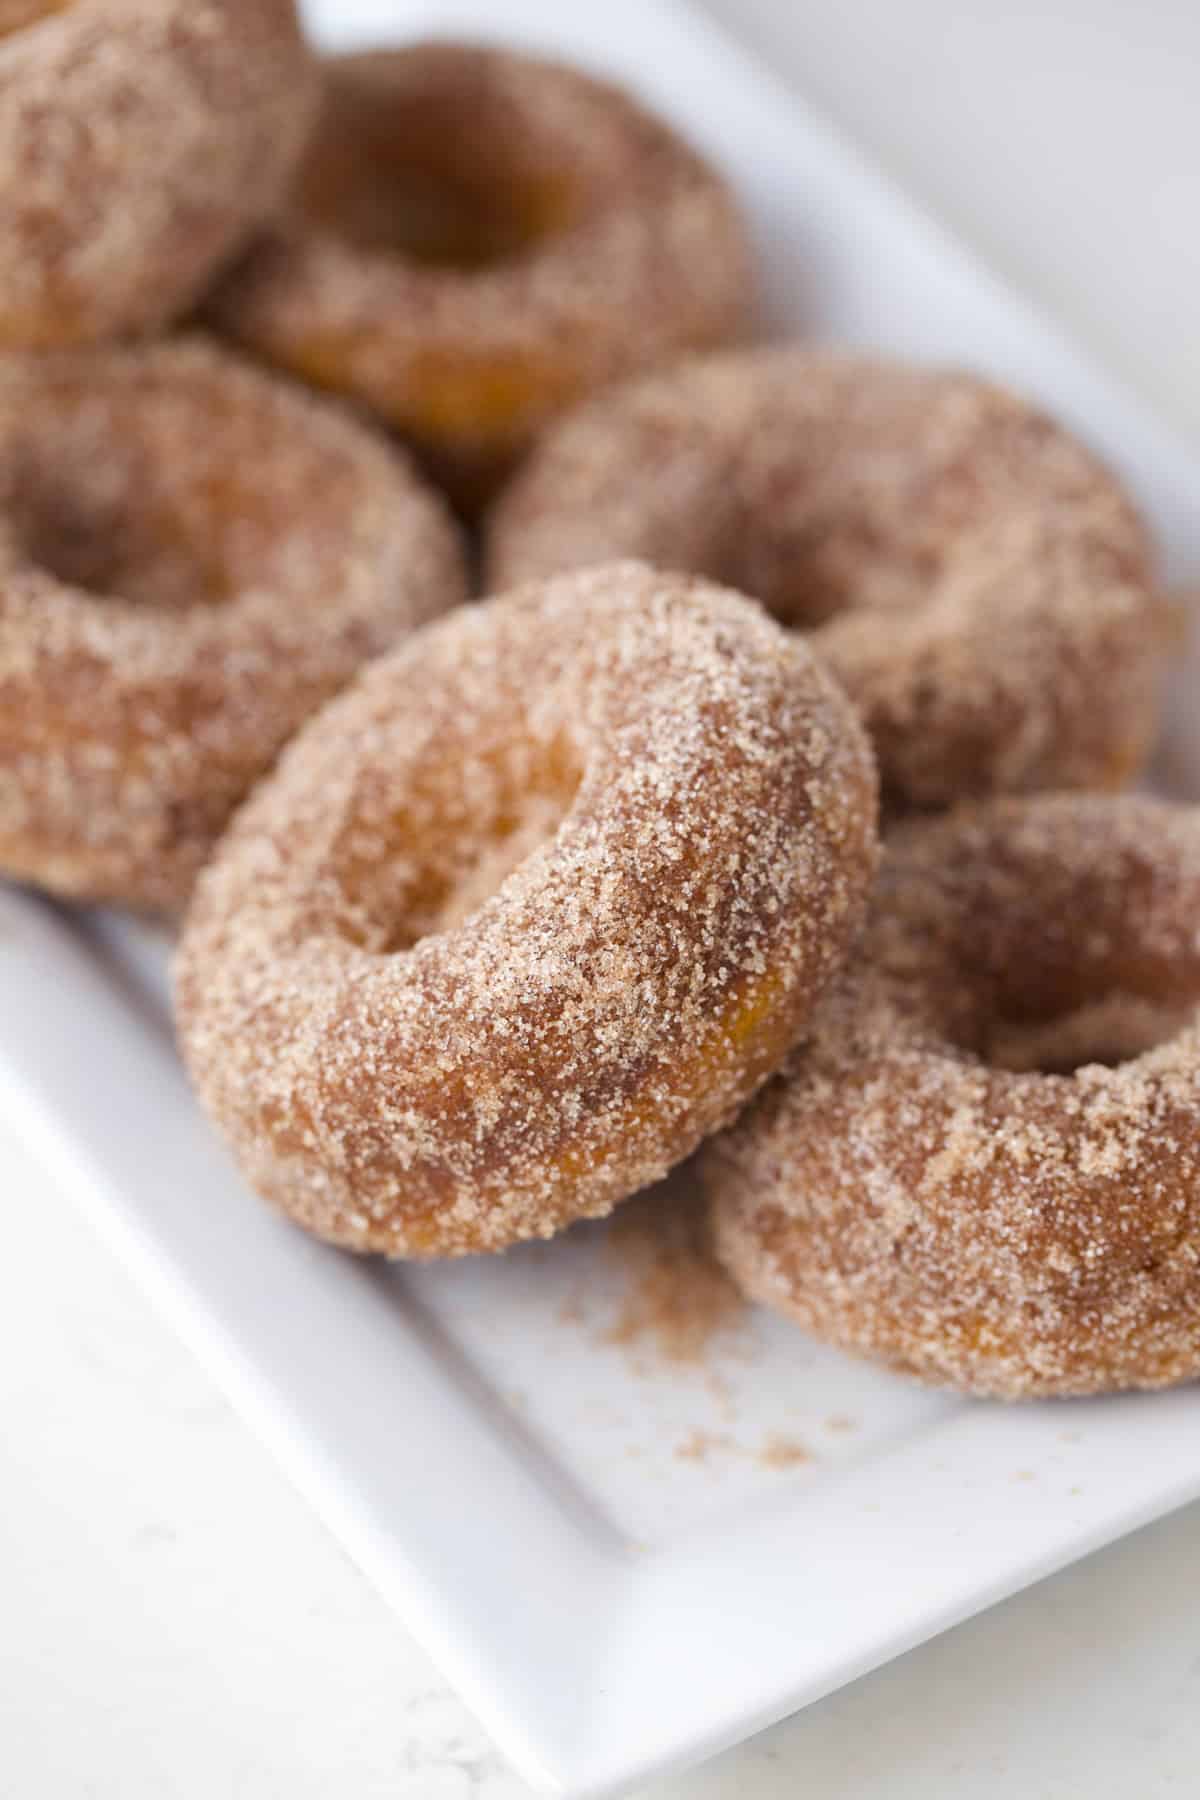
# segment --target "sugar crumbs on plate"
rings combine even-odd
[[[695,1186],[683,1171],[627,1203],[614,1215],[605,1240],[606,1254],[620,1265],[627,1283],[615,1321],[604,1333],[604,1342],[624,1346],[651,1346],[665,1362],[699,1364],[716,1338],[737,1328],[746,1313],[744,1301],[709,1251],[704,1213]]]
[[[756,1459],[763,1468],[778,1470],[786,1470],[809,1464],[813,1459],[813,1454],[802,1442],[789,1436],[774,1434],[767,1437]]]

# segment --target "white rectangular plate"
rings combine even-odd
[[[777,1321],[755,1318],[695,1367],[670,1367],[604,1338],[620,1300],[620,1273],[594,1229],[490,1263],[405,1272],[339,1257],[276,1220],[247,1194],[195,1109],[170,1044],[161,945],[111,917],[72,917],[12,891],[0,891],[0,1099],[84,1198],[342,1539],[420,1635],[522,1774],[555,1794],[605,1796],[731,1743],[1065,1563],[1200,1494],[1200,1389],[1098,1404],[1016,1409],[967,1405],[908,1386],[817,1348]],[[1012,294],[1005,292],[703,19],[669,0],[606,0],[602,7],[454,0],[332,0],[311,10],[340,43],[396,38],[429,28],[558,49],[629,82],[682,125],[736,181],[758,230],[771,326],[989,370],[1044,398],[1124,468],[1155,520],[1176,582],[1200,576],[1200,468]],[[1197,678],[1180,670],[1162,778],[1200,795]]]

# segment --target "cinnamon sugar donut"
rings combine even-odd
[[[899,832],[890,842],[861,954],[826,996],[805,1049],[703,1160],[720,1256],[744,1288],[833,1343],[971,1393],[1016,1398],[1168,1386],[1200,1377],[1200,812],[1145,798],[1090,795],[1004,801]]]
[[[352,397],[402,432],[465,505],[477,502],[549,420],[596,386],[679,350],[728,340],[742,321],[750,289],[748,252],[732,197],[712,170],[666,126],[617,89],[564,66],[495,49],[432,42],[330,60],[324,115],[293,191],[291,208],[217,295],[212,317],[245,346],[308,381]]]
[[[874,775],[868,747],[846,700],[810,654],[738,595],[625,563],[564,577],[451,615],[376,664],[302,732],[242,812],[197,887],[176,970],[180,1039],[201,1097],[260,1194],[317,1234],[357,1250],[417,1258],[491,1250],[600,1214],[663,1172],[736,1111],[794,1040],[857,925],[874,862]]]
[[[456,536],[441,504],[389,448],[340,413],[198,340],[179,339],[148,348],[53,354],[0,366],[0,869],[65,894],[116,899],[152,909],[176,907],[232,809],[296,727],[370,655],[465,594],[465,578]]]
[[[247,234],[275,204],[300,152],[317,101],[315,68],[301,41],[293,0],[0,0],[0,350],[64,347],[154,330],[188,307]]]
[[[700,572],[757,596],[783,623],[806,630],[862,710],[878,753],[886,803],[892,811],[938,808],[962,797],[1053,787],[1118,786],[1140,767],[1155,732],[1159,679],[1171,630],[1169,611],[1155,588],[1145,531],[1126,493],[1089,452],[1040,412],[980,379],[823,351],[763,349],[692,361],[597,399],[549,435],[498,505],[489,530],[490,579],[498,586],[621,554]]]

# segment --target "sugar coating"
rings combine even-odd
[[[599,1214],[661,1175],[739,1108],[792,1044],[858,926],[875,863],[874,764],[848,702],[809,652],[738,595],[628,563],[571,575],[451,614],[372,667],[300,734],[242,812],[198,885],[176,968],[180,1041],[200,1095],[259,1193],[314,1231],[351,1248],[413,1258],[497,1249]],[[485,899],[477,873],[483,862],[496,886]]]
[[[293,0],[74,0],[70,5],[20,5],[6,26],[0,13],[0,349],[37,349],[75,345],[155,330],[195,301],[216,270],[275,203],[303,145],[317,102],[315,68],[302,42]]]
[[[466,594],[459,539],[443,507],[392,449],[343,414],[200,339],[181,338],[151,347],[47,354],[0,367],[0,869],[66,894],[115,899],[151,909],[177,908],[229,814],[299,724],[370,656]]]
[[[1169,1386],[1200,1376],[1200,813],[1144,797],[1060,796],[995,802],[933,824],[911,825],[890,840],[861,951],[819,1007],[808,1042],[730,1132],[702,1153],[718,1251],[746,1292],[790,1314],[814,1334],[928,1379],[980,1394],[1019,1398]],[[1086,1060],[1071,1073],[1038,1073],[1029,1050],[1060,1069],[1096,1053],[1132,1057],[1113,1066]],[[1155,1043],[1154,1014],[1170,1035]]]
[[[390,105],[397,119],[429,115],[428,130],[453,142],[460,171],[505,168],[546,214],[545,228],[527,249],[471,269],[428,265],[397,247],[351,242],[305,210],[297,197],[215,297],[211,312],[218,326],[267,359],[353,397],[410,436],[454,485],[493,478],[555,416],[597,386],[681,351],[729,341],[745,323],[752,286],[749,249],[733,197],[715,172],[663,122],[619,89],[563,65],[503,51],[446,42],[334,59],[326,65],[327,105],[295,193],[318,184],[334,159],[362,155],[362,186],[387,183],[368,142],[355,147],[363,122]],[[395,158],[415,160],[422,152],[419,136]]]
[[[970,375],[918,369],[844,353],[768,348],[699,358],[599,397],[548,435],[496,506],[488,534],[488,575],[496,586],[623,554],[705,574],[756,596],[785,623],[807,631],[864,714],[878,757],[889,810],[929,809],[994,792],[1120,785],[1142,762],[1156,728],[1159,683],[1171,639],[1169,610],[1155,589],[1146,535],[1129,497],[1092,454],[1051,420],[1014,396]]]

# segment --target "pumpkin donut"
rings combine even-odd
[[[239,816],[197,888],[176,968],[180,1040],[200,1095],[257,1191],[313,1232],[352,1249],[417,1258],[496,1250],[600,1214],[662,1174],[735,1113],[793,1043],[858,925],[875,858],[873,762],[848,702],[809,652],[736,594],[624,563],[565,577],[452,614],[371,667],[299,735]]]
[[[1154,584],[1146,534],[1129,498],[1096,458],[1046,416],[1001,389],[969,375],[917,369],[852,355],[784,348],[700,358],[600,397],[549,435],[497,505],[488,534],[489,579],[498,586],[621,554],[703,573],[757,596],[783,623],[806,631],[862,710],[879,758],[885,803],[890,811],[929,810],[994,792],[1121,785],[1141,766],[1156,731],[1159,682],[1174,624]]]
[[[278,198],[302,148],[317,102],[316,68],[302,43],[293,0],[0,0],[0,351],[65,347],[152,331],[189,307]]]
[[[683,349],[725,342],[742,323],[750,290],[748,253],[734,201],[714,172],[664,124],[617,89],[571,68],[497,49],[430,43],[333,59],[326,66],[326,107],[284,214],[219,292],[211,308],[216,324],[259,355],[316,385],[350,396],[402,433],[465,506],[476,504],[550,420],[595,387]]]
[[[743,1288],[830,1342],[969,1393],[1018,1398],[1162,1387],[1200,1377],[1200,812],[1139,796],[1070,795],[1005,801],[904,829],[891,838],[861,952],[825,998],[804,1049],[702,1162],[719,1255]]]
[[[299,724],[370,656],[466,593],[457,536],[442,506],[390,447],[335,410],[202,341],[179,339],[150,347],[50,354],[0,367],[0,870],[67,895],[116,900],[151,909],[178,907],[230,812]]]

